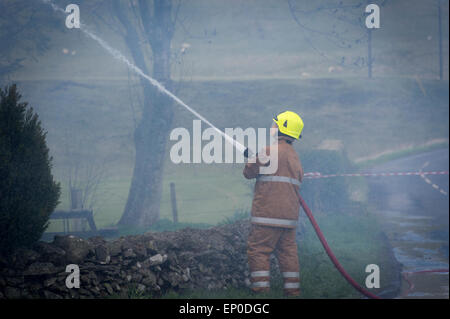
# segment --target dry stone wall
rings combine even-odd
[[[159,296],[169,291],[179,291],[185,289],[222,289],[228,287],[245,287],[248,283],[248,269],[246,255],[246,243],[250,224],[245,220],[237,223],[202,230],[189,228],[173,232],[149,233],[107,241],[100,237],[85,239],[72,236],[55,236],[53,242],[39,242],[31,249],[20,249],[7,258],[0,257],[0,298],[107,298],[111,296],[125,297],[131,291],[153,296]],[[66,267],[71,264],[78,266],[80,273],[80,287],[68,289],[66,281],[71,272],[66,272]]]

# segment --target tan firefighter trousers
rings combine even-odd
[[[284,283],[284,291],[287,296],[296,296],[300,294],[299,285],[299,265],[296,238],[296,228],[289,228],[266,226],[252,224],[248,240],[248,246],[247,250],[250,273],[251,287],[254,292],[265,292],[270,290],[270,255],[274,253],[278,261],[283,279]]]

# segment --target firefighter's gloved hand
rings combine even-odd
[[[245,158],[253,157],[254,156],[252,151],[250,150],[248,149],[250,148],[246,148],[246,149],[243,154]]]

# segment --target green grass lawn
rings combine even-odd
[[[231,216],[238,210],[250,210],[252,195],[251,183],[243,177],[241,168],[201,165],[194,167],[188,165],[184,167],[178,167],[168,168],[163,183],[163,192],[161,201],[160,218],[172,220],[172,210],[170,196],[170,183],[175,183],[177,200],[178,219],[180,223],[201,223],[214,225]],[[98,186],[99,191],[93,208],[95,221],[98,227],[107,227],[115,225],[122,213],[128,193],[131,180],[131,176],[111,178],[106,180]],[[63,193],[59,207],[66,210],[70,207],[67,187],[63,187]],[[62,221],[52,221],[47,231],[62,231]]]

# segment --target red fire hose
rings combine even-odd
[[[346,280],[357,290],[364,295],[370,298],[375,299],[381,299],[380,297],[368,291],[359,285],[345,270],[339,262],[332,251],[327,242],[314,217],[311,211],[301,196],[298,193],[300,203],[305,212],[309,219],[314,229],[326,252],[329,257],[337,269]]]
[[[314,217],[311,211],[299,193],[298,195],[300,203],[311,223],[328,256],[335,266],[336,268],[341,274],[354,288],[367,297],[374,299],[380,299],[382,298],[368,291],[359,285],[345,270],[339,262],[332,251],[327,242]],[[414,285],[408,280],[406,275],[414,273],[422,273],[445,272],[449,272],[449,269],[436,269],[434,270],[426,270],[413,272],[409,272],[404,274],[404,279],[408,282],[409,286],[408,292],[413,289]]]

